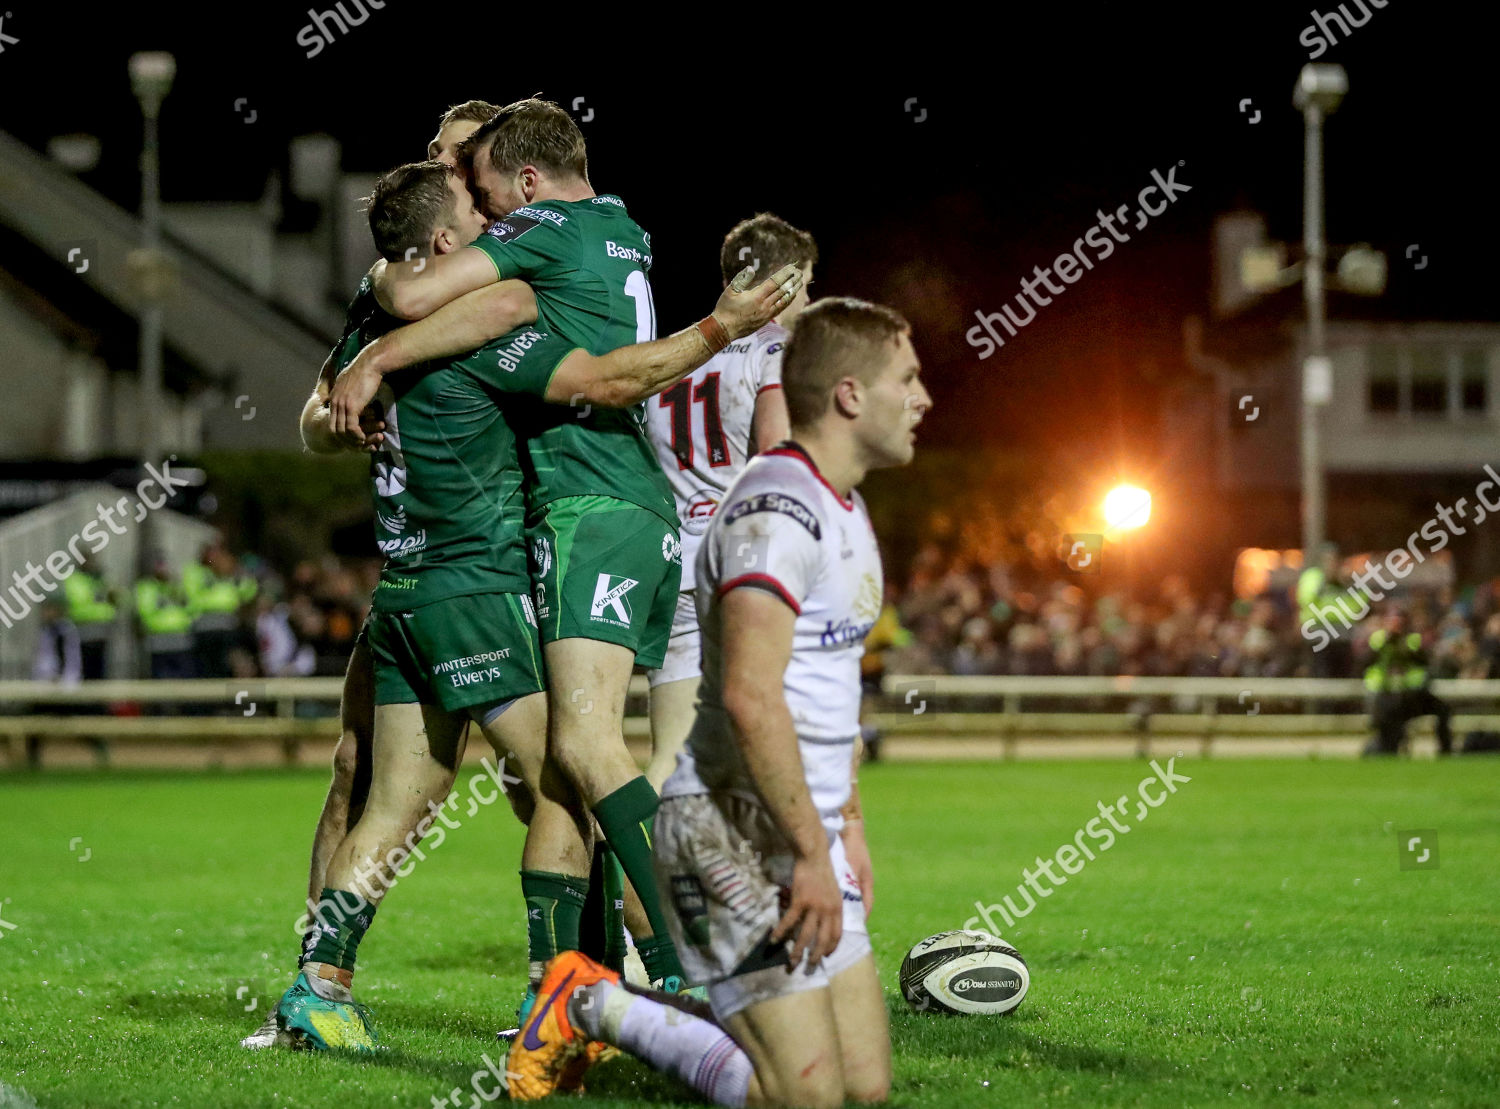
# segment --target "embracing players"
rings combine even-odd
[[[681,573],[676,507],[647,438],[641,409],[606,409],[578,393],[569,408],[538,409],[527,437],[527,527],[536,607],[548,677],[549,755],[557,761],[591,809],[640,899],[647,923],[635,930],[638,951],[651,979],[673,989],[685,984],[654,886],[649,828],[659,799],[623,742],[624,703],[633,666],[660,667],[665,654]],[[343,372],[332,393],[334,430],[358,435],[358,418],[385,373],[415,361],[467,350],[492,332],[472,299],[494,283],[522,277],[535,293],[538,327],[596,354],[655,336],[655,316],[647,274],[652,260],[650,242],[617,196],[596,194],[588,180],[584,138],[563,108],[547,102],[528,99],[506,107],[470,137],[460,154],[485,213],[496,221],[474,248],[386,270],[375,279],[383,304],[400,317],[421,320]],[[729,336],[707,319],[701,331],[715,353],[728,344]],[[643,394],[616,402],[633,405]]]
[[[299,1045],[368,1049],[374,1042],[363,1010],[352,998],[356,952],[382,898],[437,816],[464,749],[471,716],[500,751],[508,746],[498,723],[522,714],[529,739],[544,735],[541,661],[522,531],[522,470],[515,425],[537,417],[535,400],[583,399],[602,405],[634,403],[706,360],[713,351],[698,328],[597,358],[544,331],[524,327],[464,355],[392,377],[381,452],[373,469],[378,534],[387,557],[368,630],[376,703],[370,794],[360,818],[334,852],[294,986],[276,1007],[281,1034]],[[371,228],[383,257],[442,257],[463,249],[484,225],[459,174],[439,162],[404,166],[381,179],[370,204]],[[540,925],[556,932],[556,942],[576,947],[591,829],[563,781],[540,766],[524,866],[572,890]],[[735,337],[761,326],[794,297],[800,279],[790,270],[746,293],[747,279],[728,289],[707,324]],[[365,341],[390,324],[372,316],[347,342],[339,360],[346,364]],[[563,922],[571,906],[571,936]]]
[[[706,982],[715,1021],[701,1019],[620,982],[619,975],[574,952],[549,963],[539,1002],[508,1056],[510,1096],[524,1100],[545,1096],[575,1076],[585,1042],[608,1041],[677,1076],[716,1103],[826,1106],[884,1100],[890,1087],[890,1055],[886,1010],[865,927],[868,869],[853,860],[867,857],[852,769],[858,734],[862,639],[880,611],[882,571],[874,535],[855,487],[871,469],[906,464],[914,452],[914,427],[930,406],[904,319],[886,308],[851,299],[828,299],[809,306],[793,324],[781,368],[792,439],[754,459],[725,495],[705,535],[697,563],[696,599],[703,632],[703,675],[698,713],[677,769],[667,781],[655,827],[659,887],[672,903],[671,928],[689,973]]]

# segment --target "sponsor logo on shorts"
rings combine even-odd
[[[762,493],[752,495],[738,502],[728,510],[725,523],[729,525],[750,514],[765,512],[775,512],[791,517],[812,534],[815,539],[821,539],[821,528],[817,519],[810,509],[797,499],[778,493]]]
[[[662,556],[665,561],[681,565],[682,561],[682,547],[679,536],[674,532],[668,532],[663,536],[662,547]]]
[[[596,582],[596,589],[590,612],[591,618],[627,628],[631,626],[632,614],[627,595],[639,583],[636,579],[600,573]],[[613,614],[606,616],[606,610]]]
[[[544,619],[548,617],[550,613],[550,607],[546,600],[546,594],[545,583],[539,581],[535,586],[535,596],[536,614],[538,619]]]
[[[432,669],[433,675],[456,670],[461,670],[469,667],[497,661],[507,659],[511,652],[510,647],[474,655],[448,660],[435,664]]]
[[[497,666],[492,666],[481,670],[461,672],[452,674],[450,679],[453,687],[462,688],[477,684],[486,683],[499,680],[503,677],[501,668]]]
[[[382,579],[376,589],[405,590],[416,589],[419,581],[415,578],[393,578],[391,579]]]
[[[521,593],[520,598],[524,618],[528,624],[534,628],[538,627],[536,614],[530,597]]]

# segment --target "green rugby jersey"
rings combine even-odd
[[[375,504],[377,545],[387,558],[372,602],[379,611],[405,611],[445,598],[491,592],[530,593],[530,583],[523,532],[524,502],[516,436],[502,406],[511,410],[517,370],[516,332],[452,360],[415,365],[387,377],[378,395],[385,408],[385,449],[372,457],[371,476]],[[561,339],[530,332],[524,347],[525,378],[549,378],[556,365],[576,346]],[[344,339],[337,363],[342,369],[367,342],[400,323],[377,308]]]
[[[542,201],[518,209],[496,223],[472,245],[490,257],[500,279],[519,278],[531,285],[537,301],[538,331],[565,338],[595,356],[623,346],[656,338],[655,314],[647,274],[652,262],[649,236],[630,218],[618,196],[603,195],[577,201]],[[533,511],[563,496],[610,495],[633,503],[676,522],[675,502],[647,435],[644,404],[628,409],[592,408],[579,404],[534,406],[527,429],[528,505]],[[545,379],[535,394],[545,393]]]

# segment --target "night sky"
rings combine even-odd
[[[1006,5],[981,16],[959,9],[912,9],[898,18],[846,6],[834,20],[763,6],[696,7],[692,16],[638,23],[629,8],[589,15],[550,5],[485,22],[472,13],[504,7],[345,0],[345,10],[369,17],[308,59],[307,4],[213,5],[171,18],[119,3],[88,17],[75,5],[8,2],[0,67],[0,125],[40,148],[52,134],[88,130],[104,139],[103,163],[86,179],[125,205],[135,206],[139,117],[125,68],[132,50],[169,49],[178,57],[178,80],[163,112],[163,192],[168,202],[257,198],[293,135],[325,129],[343,141],[345,170],[378,170],[419,157],[445,106],[474,96],[502,102],[537,92],[577,108],[590,144],[593,186],[622,196],[657,248],[653,282],[663,334],[704,314],[718,291],[717,244],[732,222],[765,208],[815,232],[823,251],[814,293],[860,295],[895,305],[911,318],[937,406],[926,424],[925,443],[1013,448],[1039,459],[1149,458],[1160,437],[1158,396],[1183,375],[1181,319],[1208,309],[1209,232],[1214,214],[1240,203],[1266,211],[1274,238],[1300,239],[1302,119],[1290,105],[1294,79],[1310,53],[1302,30],[1336,5]],[[1326,129],[1331,242],[1369,241],[1391,254],[1387,308],[1399,318],[1496,319],[1493,44],[1460,6],[1345,0],[1347,10],[1374,15],[1316,59],[1346,66],[1352,90]],[[998,311],[1037,265],[1048,265],[1097,221],[1174,166],[1188,193],[1080,279],[988,360],[963,339],[977,310]],[[1413,243],[1430,262],[1418,272],[1404,254]],[[288,230],[307,214],[290,203]]]

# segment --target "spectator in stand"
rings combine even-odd
[[[199,673],[193,650],[192,632],[193,615],[185,589],[173,574],[164,556],[158,553],[154,558],[152,575],[139,580],[135,585],[136,609],[151,677],[164,679],[197,677]]]
[[[48,600],[43,603],[40,610],[41,621],[32,669],[33,680],[69,686],[77,685],[83,676],[81,640],[76,626],[56,601]]]
[[[237,562],[219,538],[204,547],[199,559],[183,566],[182,583],[193,617],[191,629],[192,645],[200,677],[227,678],[231,676],[231,652],[243,646],[241,607],[253,600],[258,587],[254,578],[240,572]]]

